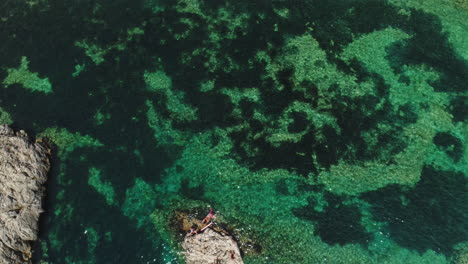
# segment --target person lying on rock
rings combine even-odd
[[[207,215],[201,222],[202,226],[201,227],[199,226],[192,227],[189,233],[189,235],[194,235],[200,233],[198,232],[202,232],[212,225],[214,220],[216,219],[216,215],[213,211],[211,207],[210,209],[210,211]]]

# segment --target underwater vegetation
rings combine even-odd
[[[218,220],[239,241],[245,263],[465,263],[468,259],[468,195],[467,191],[468,151],[467,99],[468,95],[468,10],[464,1],[419,0],[201,1],[195,0],[79,1],[34,0],[5,2],[0,12],[0,86],[0,121],[49,140],[54,146],[56,154],[48,184],[46,211],[42,218],[41,243],[36,249],[36,263],[183,263],[178,242],[181,238],[171,224],[175,211],[204,213],[210,206],[217,210]]]
[[[388,227],[391,237],[400,245],[417,250],[421,253],[429,249],[451,255],[455,244],[465,241],[467,234],[467,217],[464,211],[467,207],[465,203],[467,198],[466,189],[467,180],[462,173],[438,170],[432,167],[424,167],[422,173],[422,178],[413,189],[406,189],[400,186],[390,186],[363,195],[365,200],[372,201],[372,209],[379,220],[388,223]],[[382,195],[385,199],[374,199]]]

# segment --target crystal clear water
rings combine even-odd
[[[468,160],[467,88],[468,78],[468,2],[464,0],[395,0],[383,1],[363,0],[257,1],[139,0],[94,1],[23,0],[2,2],[0,12],[0,122],[25,130],[36,138],[48,138],[54,151],[39,241],[35,249],[34,263],[183,263],[180,244],[182,237],[175,219],[178,211],[203,217],[211,206],[218,212],[217,222],[232,234],[239,243],[246,263],[466,263],[468,259],[468,201],[467,182]]]

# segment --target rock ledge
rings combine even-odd
[[[0,263],[8,263],[12,264],[23,263],[30,263],[31,255],[31,246],[34,241],[37,240],[39,216],[42,211],[42,201],[45,191],[44,184],[47,179],[47,174],[50,168],[49,157],[50,151],[45,145],[40,142],[30,142],[25,131],[15,132],[6,125],[0,125]]]
[[[185,250],[186,264],[243,264],[240,252],[236,242],[230,236],[218,233],[209,228],[203,232],[195,235],[186,235],[185,239],[182,246]]]

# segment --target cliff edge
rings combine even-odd
[[[45,193],[45,187],[43,186],[47,179],[47,174],[50,168],[49,157],[50,151],[45,145],[40,142],[31,142],[24,131],[16,132],[5,125],[0,125],[0,263],[9,263],[13,264],[22,263],[30,263],[31,255],[31,246],[34,241],[37,240],[39,216],[42,211],[42,199]]]

